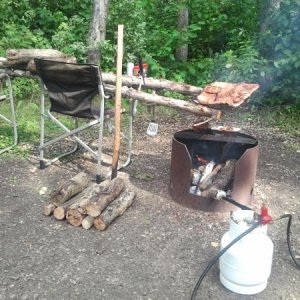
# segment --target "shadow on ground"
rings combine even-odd
[[[229,213],[220,214],[197,211],[183,207],[173,201],[168,194],[171,141],[173,133],[189,126],[189,120],[183,116],[175,120],[161,121],[159,135],[153,138],[147,137],[144,128],[137,131],[132,164],[122,172],[129,175],[131,187],[138,193],[133,206],[104,232],[73,227],[64,221],[57,221],[41,214],[41,208],[47,201],[50,192],[56,189],[65,180],[76,174],[82,167],[82,162],[71,161],[56,164],[44,170],[37,169],[37,160],[0,159],[1,200],[0,217],[1,228],[0,265],[0,299],[163,299],[189,299],[198,277],[209,261],[218,251],[217,243],[228,228]],[[293,241],[297,247],[298,255],[300,250],[300,221],[299,217],[300,205],[300,154],[288,147],[285,136],[271,128],[258,128],[257,124],[236,121],[234,125],[238,124],[259,139],[261,152],[256,183],[256,199],[252,206],[257,209],[265,202],[276,216],[288,211],[294,214]],[[198,292],[198,299],[283,299],[287,300],[300,299],[300,273],[293,264],[288,254],[285,238],[286,225],[284,220],[269,226],[269,234],[273,241],[275,248],[272,272],[267,288],[261,294],[250,296],[241,296],[226,290],[220,283],[218,277],[218,267],[214,266],[205,279]],[[39,195],[41,187],[47,187],[47,195]]]

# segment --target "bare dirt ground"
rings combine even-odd
[[[0,299],[149,299],[189,299],[199,276],[212,258],[219,251],[217,244],[228,229],[229,213],[211,213],[193,210],[182,206],[172,200],[168,193],[171,145],[172,136],[177,131],[190,128],[194,119],[184,114],[176,116],[158,116],[159,134],[153,138],[146,135],[147,121],[139,117],[135,123],[135,139],[133,151],[132,164],[121,172],[128,174],[131,188],[138,193],[133,205],[123,216],[118,219],[104,232],[73,227],[64,221],[59,222],[51,217],[46,217],[41,214],[41,208],[47,201],[50,192],[58,188],[62,182],[76,174],[81,170],[89,170],[91,162],[78,156],[40,171],[37,167],[36,148],[29,159],[14,159],[2,157],[0,161],[0,182],[1,188],[0,229]],[[269,207],[273,216],[278,216],[286,212],[293,213],[293,243],[298,256],[300,252],[300,138],[290,137],[277,130],[247,119],[247,112],[239,114],[227,111],[222,120],[222,124],[241,127],[243,131],[256,137],[260,144],[260,152],[255,192],[255,200],[252,205],[257,211],[263,202]],[[281,220],[269,226],[268,233],[274,243],[274,256],[271,276],[266,289],[259,294],[250,296],[239,295],[225,289],[220,283],[218,266],[216,264],[205,278],[198,292],[198,299],[278,299],[289,300],[300,299],[300,272],[294,265],[288,253],[286,242],[286,220]],[[44,187],[48,187],[45,195],[40,195],[39,191]]]

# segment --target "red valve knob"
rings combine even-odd
[[[267,207],[263,205],[261,209],[261,221],[263,225],[265,225],[271,222],[272,221],[272,217],[268,214],[268,209]]]

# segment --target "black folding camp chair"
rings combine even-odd
[[[101,166],[103,137],[104,121],[114,115],[114,109],[110,109],[106,108],[106,102],[109,97],[105,95],[105,88],[101,77],[101,73],[99,67],[93,64],[85,64],[69,63],[39,59],[35,59],[35,63],[41,86],[41,121],[40,156],[40,168],[43,168],[64,156],[74,153],[78,148],[79,145],[89,152],[97,161],[96,182],[101,182]],[[44,158],[44,152],[45,148],[70,136],[76,143],[73,149],[49,160]],[[127,142],[127,159],[120,168],[127,166],[130,162],[131,158],[132,140],[132,130],[133,108],[130,104],[129,115],[129,125],[126,134],[121,133],[122,139]],[[78,136],[80,132],[94,126],[98,127],[97,148],[96,152],[89,145]],[[63,129],[64,133],[57,137],[45,142],[45,119],[49,119]],[[75,118],[75,129],[68,129],[62,122],[58,120],[56,113]],[[78,118],[89,119],[88,123],[78,127]],[[50,107],[47,111],[45,108],[45,95],[48,95],[50,102]]]
[[[13,129],[13,138],[10,146],[0,150],[0,154],[1,154],[7,151],[13,147],[17,145],[18,140],[17,127],[14,99],[12,89],[12,84],[9,76],[5,73],[1,73],[0,76],[0,102],[7,100],[11,101],[10,102],[10,116],[2,114],[0,114],[0,119],[6,123],[8,123]]]

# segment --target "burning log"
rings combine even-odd
[[[94,219],[94,227],[99,230],[105,230],[116,218],[120,216],[131,206],[136,195],[135,192],[127,190],[123,193],[112,203],[105,209],[103,213],[99,216]]]
[[[204,196],[211,196],[211,194],[218,190],[228,191],[227,190],[233,178],[235,169],[236,160],[227,160],[225,163],[224,167],[217,173],[214,180],[203,193]]]
[[[125,185],[124,181],[120,178],[115,178],[111,181],[111,185],[109,190],[105,195],[101,195],[101,194],[97,195],[93,201],[90,201],[84,208],[87,214],[93,217],[95,217],[99,216],[104,209],[118,196],[119,196],[124,189]]]
[[[74,196],[82,191],[88,186],[89,182],[89,178],[87,174],[82,172],[81,172],[63,184],[57,191],[53,192],[50,196],[50,202],[48,205],[44,206],[42,212],[43,214],[48,216],[52,214],[52,213],[58,205],[59,206]]]
[[[200,179],[200,183],[202,183],[211,173],[215,165],[215,162],[214,161],[210,161],[205,167],[201,177]]]
[[[213,181],[216,176],[223,167],[225,165],[220,163],[216,165],[210,173],[210,174],[207,175],[206,178],[203,179],[199,186],[201,190],[205,190]]]
[[[191,184],[189,192],[195,195],[209,197],[213,196],[218,190],[222,190],[226,191],[231,182],[234,174],[236,160],[228,160],[224,163],[219,163],[216,165],[214,161],[211,161],[204,166],[201,166],[197,169],[192,170],[192,177]],[[201,160],[204,161],[204,159]]]

